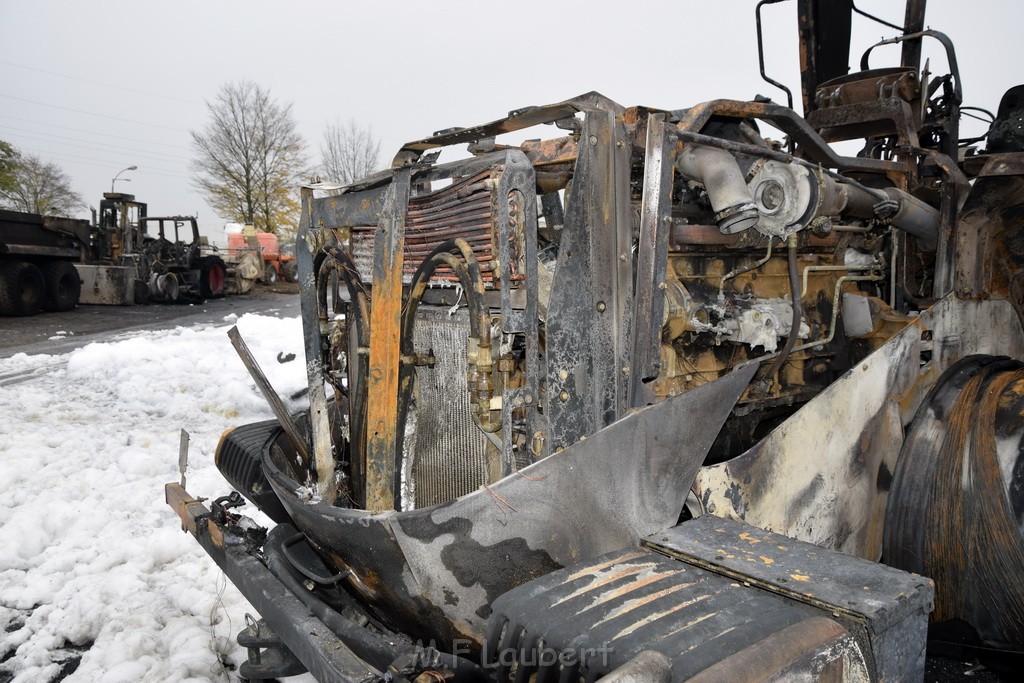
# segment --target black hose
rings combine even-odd
[[[351,300],[352,327],[358,336],[357,348],[369,344],[369,299],[354,263],[347,253],[337,248],[327,248],[327,255],[321,262],[316,272],[318,311],[319,320],[327,320],[327,307],[326,296],[329,271],[333,270],[345,284]],[[357,354],[355,359],[350,359],[349,366],[350,473],[352,480],[353,497],[359,502],[363,488],[363,474],[365,470],[366,422],[368,358],[363,354]],[[350,391],[354,385],[357,391]]]
[[[296,569],[286,557],[284,547],[286,540],[297,533],[291,525],[281,524],[271,530],[264,545],[267,567],[303,604],[359,657],[383,672],[398,659],[426,660],[421,656],[423,648],[410,642],[406,637],[394,633],[387,637],[369,630],[341,614],[306,588],[301,582]],[[478,666],[467,660],[454,655],[437,652],[437,664],[456,672],[455,680],[468,683],[487,680]]]
[[[788,252],[788,269],[792,302],[792,320],[789,334],[783,347],[770,367],[765,377],[765,382],[770,382],[775,373],[780,369],[792,350],[799,335],[802,316],[801,294],[797,258],[797,238],[795,233],[789,237]]]

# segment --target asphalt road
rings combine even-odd
[[[56,354],[65,353],[89,343],[108,339],[118,334],[136,330],[155,330],[206,323],[222,322],[224,317],[233,313],[239,315],[250,312],[261,313],[285,317],[298,315],[300,311],[297,285],[282,283],[271,287],[258,285],[248,294],[208,300],[202,304],[117,306],[80,305],[70,312],[44,313],[29,317],[0,317],[0,358],[13,356],[18,353],[37,354]]]

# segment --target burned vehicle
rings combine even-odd
[[[924,1],[911,0],[894,43],[900,66],[871,69],[869,47],[856,71],[849,71],[851,3],[798,0],[804,116],[790,102],[716,100],[673,111],[619,105],[596,93],[516,111],[492,123],[440,132],[401,147],[390,168],[329,195],[304,187],[297,250],[310,409],[290,416],[236,333],[232,340],[278,419],[227,431],[217,449],[217,465],[236,491],[206,504],[175,483],[165,493],[182,522],[262,615],[238,636],[251,655],[241,674],[258,680],[308,670],[321,680],[382,681],[640,681],[787,679],[911,680],[923,676],[928,621],[963,624],[985,650],[1019,651],[1024,644],[1021,423],[1024,345],[1022,86],[1008,90],[984,139],[960,139],[961,86],[953,44],[940,32],[924,29]],[[949,74],[933,75],[919,65],[925,39],[945,48]],[[499,137],[546,123],[555,137],[509,144]],[[239,512],[245,497],[277,523],[267,531]],[[437,151],[464,144],[469,157],[441,163]],[[840,155],[832,144],[859,140],[860,152]]]

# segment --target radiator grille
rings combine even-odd
[[[414,346],[418,353],[432,353],[436,360],[434,367],[420,367],[416,369],[416,429],[411,466],[415,505],[419,508],[446,502],[473,491],[488,481],[487,453],[488,441],[472,420],[466,382],[467,369],[466,350],[469,327],[468,314],[464,308],[449,316],[449,307],[424,307],[417,311]]]
[[[446,240],[458,237],[465,239],[472,247],[477,260],[482,264],[491,262],[494,258],[495,211],[489,171],[485,171],[432,193],[411,199],[408,208],[404,249],[403,280],[408,284],[420,263],[433,249]],[[350,250],[362,279],[367,282],[371,281],[376,226],[358,226],[351,229]],[[439,268],[431,280],[432,285],[457,282],[457,277],[448,268]],[[492,272],[485,272],[483,276],[488,286],[492,285]]]

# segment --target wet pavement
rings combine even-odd
[[[0,358],[13,356],[18,353],[37,354],[53,354],[66,353],[91,342],[104,341],[126,332],[163,329],[207,323],[222,323],[230,314],[259,313],[283,317],[300,315],[298,285],[281,283],[272,287],[258,285],[252,292],[193,304],[157,304],[130,306],[116,306],[80,305],[69,312],[43,313],[29,317],[0,317]]]

